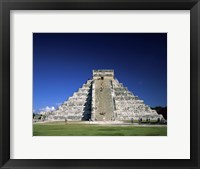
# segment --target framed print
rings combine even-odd
[[[127,1],[109,0],[104,2],[96,0],[92,1],[44,0],[23,0],[1,0],[1,36],[0,40],[1,62],[1,103],[0,160],[1,168],[75,168],[79,167],[88,168],[156,168],[199,168],[199,130],[198,101],[199,89],[198,85],[199,47],[199,12],[200,4],[199,0],[171,1]]]

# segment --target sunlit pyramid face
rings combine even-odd
[[[120,83],[114,76],[114,70],[106,70],[93,70],[93,75],[92,79],[86,81],[86,83],[82,85],[82,87],[70,97],[62,105],[58,107],[58,109],[48,113],[46,118],[49,120],[63,120],[65,119],[73,121],[111,121],[136,120],[145,120],[149,119],[154,120],[162,119],[163,117],[162,115],[158,115],[156,111],[151,109],[149,106],[144,104],[143,100],[141,100]]]

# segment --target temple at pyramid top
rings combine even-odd
[[[93,79],[104,78],[109,78],[114,79],[114,70],[111,70],[107,69],[109,70],[103,69],[101,70],[93,70]]]

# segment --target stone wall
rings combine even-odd
[[[102,77],[108,79],[113,79],[114,75],[114,71],[112,70],[93,70],[93,80],[97,79],[101,79]]]

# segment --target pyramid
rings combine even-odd
[[[96,121],[112,121],[137,120],[146,120],[148,119],[153,120],[164,119],[162,115],[157,114],[156,110],[152,110],[148,105],[145,105],[143,100],[141,100],[131,92],[125,87],[118,80],[114,78],[114,70],[93,70],[93,79],[87,80],[85,84],[80,88],[79,88],[77,92],[74,92],[73,96],[69,97],[66,101],[55,110],[47,113],[46,116],[46,120],[61,120],[84,121],[89,121],[87,120]]]

